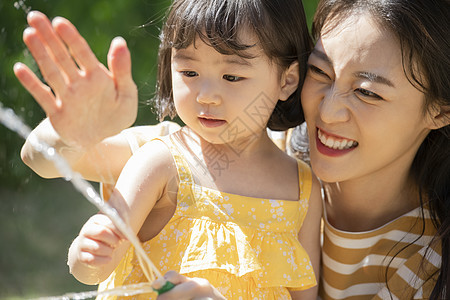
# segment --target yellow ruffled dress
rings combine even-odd
[[[308,255],[297,239],[297,235],[307,212],[312,181],[310,168],[303,161],[298,161],[300,197],[299,201],[275,200],[249,197],[226,193],[196,185],[188,164],[176,147],[166,138],[165,143],[169,148],[176,164],[180,181],[178,188],[177,207],[173,217],[158,235],[143,245],[150,258],[163,274],[170,270],[175,270],[186,276],[205,278],[213,285],[228,299],[291,299],[288,289],[297,290],[307,289],[316,285],[315,275]],[[124,258],[107,280],[100,284],[99,290],[105,290],[124,285],[146,282],[145,275],[131,246]],[[156,293],[127,297],[118,297],[122,299],[155,299]]]

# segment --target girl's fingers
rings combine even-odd
[[[177,285],[179,284],[187,281],[187,277],[184,276],[175,271],[171,270],[172,271],[168,271],[165,275],[164,273],[164,279],[167,281],[169,281],[174,284]]]
[[[53,27],[58,35],[69,49],[71,54],[80,68],[86,71],[92,71],[99,67],[99,63],[95,55],[92,51],[85,39],[81,36],[75,26],[71,22],[66,19],[61,17],[56,17],[53,22]]]
[[[82,237],[80,244],[80,247],[83,252],[88,252],[94,255],[103,256],[111,256],[113,252],[117,245],[112,245],[105,243],[105,242]]]
[[[189,299],[224,299],[206,279],[200,278],[188,278],[174,271],[168,271],[164,276],[164,280],[157,279],[152,286],[154,289],[158,289],[164,285],[165,281],[169,281],[176,285],[171,290],[158,296],[157,300],[167,300],[172,299],[176,300]]]
[[[68,51],[64,44],[53,29],[52,25],[47,17],[43,14],[37,11],[33,11],[28,14],[27,18],[29,25],[36,29],[37,33],[42,41],[44,41],[44,43],[50,56],[61,69],[64,74],[66,75],[68,80],[71,81],[77,78],[79,74],[79,70]]]
[[[25,65],[21,63],[16,63],[14,66],[14,72],[19,81],[23,85],[39,104],[43,109],[47,115],[51,115],[55,113],[58,109],[58,104],[51,90],[47,85],[43,84],[35,74]]]
[[[132,98],[136,96],[135,93],[136,91],[134,83],[132,79],[131,64],[131,56],[125,40],[121,37],[117,37],[112,40],[108,55],[108,66],[111,72],[116,84],[118,92],[118,97],[122,99]]]
[[[110,246],[114,248],[118,245],[121,240],[121,238],[108,228],[106,228],[98,226],[86,229],[83,233],[84,236],[94,240],[103,242],[105,244]]]
[[[101,265],[108,264],[111,260],[112,259],[111,256],[103,256],[95,255],[91,253],[87,252],[80,252],[79,254],[79,258],[81,262],[92,265]]]
[[[44,78],[47,82],[54,90],[56,92],[64,90],[66,84],[63,76],[58,67],[53,60],[49,55],[46,50],[35,29],[31,27],[26,29],[23,34],[23,39],[28,48],[32,54],[35,60],[39,67]]]
[[[164,274],[163,278],[159,278],[155,280],[152,284],[152,288],[156,291],[161,289],[167,282],[174,283],[175,287],[166,293],[162,293],[162,294],[158,296],[158,299],[166,300],[171,299],[185,299],[181,297],[180,290],[180,286],[176,286],[178,285],[187,281],[187,278],[177,272],[173,271],[169,271],[165,274]],[[183,292],[183,287],[181,287],[182,291],[181,292]]]
[[[97,214],[90,218],[90,219],[83,227],[80,234],[91,239],[101,241],[106,244],[110,245],[115,248],[123,238],[122,238],[121,234],[115,227],[107,216],[101,214]]]

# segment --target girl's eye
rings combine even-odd
[[[313,65],[309,64],[308,65],[308,69],[313,73],[326,78],[331,80],[330,76],[326,75],[328,74],[326,73],[321,69]]]
[[[198,73],[194,71],[181,71],[182,74],[187,77],[193,77],[198,76]]]
[[[228,81],[233,82],[241,81],[244,78],[242,77],[231,75],[223,75],[223,79],[224,79]]]
[[[361,88],[357,88],[356,90],[355,88],[355,92],[363,97],[368,98],[370,98],[376,100],[383,100],[383,98],[377,94],[365,89]]]

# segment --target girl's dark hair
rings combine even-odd
[[[316,40],[325,30],[329,30],[352,14],[370,14],[382,28],[387,29],[395,35],[400,43],[403,67],[406,76],[413,85],[424,93],[425,102],[424,109],[424,114],[439,106],[450,106],[450,29],[449,25],[450,5],[448,0],[323,0],[319,4],[313,24],[313,35]],[[418,186],[420,199],[428,202],[432,218],[437,229],[434,242],[439,241],[442,247],[442,261],[437,282],[431,295],[430,299],[450,299],[450,125],[438,129],[433,130],[429,133],[420,147],[411,166],[411,174]]]
[[[245,58],[250,58],[245,50],[254,45],[243,45],[239,40],[239,30],[250,29],[256,36],[265,54],[283,69],[288,68],[293,62],[298,61],[300,76],[299,85],[296,91],[285,101],[278,102],[266,126],[273,130],[285,130],[301,123],[304,119],[300,98],[301,90],[306,72],[306,62],[312,46],[312,41],[309,35],[303,6],[301,0],[174,0],[161,33],[159,53],[156,96],[154,100],[156,109],[161,121],[167,116],[174,117],[176,113],[173,100],[171,74],[171,48],[180,49],[186,48],[193,43],[197,37],[220,53],[238,55]]]

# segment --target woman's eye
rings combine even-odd
[[[377,100],[383,100],[383,98],[377,94],[370,91],[366,89],[362,88],[358,88],[354,91],[360,95],[366,98],[371,98]]]
[[[224,79],[231,82],[235,82],[239,81],[243,79],[243,77],[236,76],[232,75],[223,75],[223,79]]]
[[[198,73],[194,71],[181,71],[182,74],[187,77],[193,77],[198,76]]]
[[[326,75],[328,74],[326,73],[321,69],[313,65],[309,64],[308,67],[308,68],[311,72],[320,76],[326,77],[326,78],[331,80],[330,76]]]

